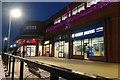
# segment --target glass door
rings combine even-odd
[[[26,56],[31,56],[31,47],[27,47],[26,52]]]
[[[84,39],[83,52],[84,50],[84,59],[89,59],[90,50],[91,42],[91,38],[87,39]]]
[[[36,46],[34,45],[27,45],[26,48],[26,54],[24,55],[29,56],[35,56],[36,52]]]
[[[58,57],[62,57],[63,59],[64,55],[64,41],[60,41],[59,44],[59,48]]]

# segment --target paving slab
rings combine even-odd
[[[67,68],[73,70],[74,72],[83,73],[87,75],[92,75],[90,76],[95,75],[100,76],[113,79],[119,79],[120,75],[119,76],[120,64],[116,63],[99,62],[97,61],[84,60],[70,59],[62,58],[48,57],[26,57],[29,59],[35,61],[42,62],[48,64],[55,65],[61,67]]]

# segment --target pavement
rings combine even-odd
[[[0,80],[3,78],[5,78],[4,70],[2,61],[1,57],[2,58],[0,54]]]
[[[40,56],[42,57],[25,57],[31,60],[44,63],[53,65],[66,68],[69,69],[70,69],[74,72],[87,75],[94,76],[100,76],[113,79],[114,80],[120,80],[120,76],[119,73],[120,69],[120,65],[117,63],[112,63],[102,62],[94,61],[84,60],[70,59],[60,58],[50,57],[46,57]],[[36,76],[29,72],[28,67],[27,68],[26,64],[24,64],[24,76],[23,74],[24,80],[30,80],[31,77],[32,79],[33,80],[33,77],[36,80],[38,79],[39,80]],[[15,78],[19,78],[20,74],[20,62],[18,59],[15,63]],[[49,78],[50,74],[48,72],[42,71],[41,72],[43,78],[47,76],[44,75],[46,75],[49,77],[45,79],[39,79],[42,80],[50,80]],[[12,77],[10,76],[11,77],[6,77],[8,78]],[[62,77],[61,80],[63,80]],[[12,68],[12,64],[11,67]],[[10,70],[12,71],[12,69]]]
[[[87,75],[92,75],[90,76],[95,75],[100,76],[113,79],[117,80],[120,79],[120,73],[119,75],[120,68],[120,64],[116,63],[114,63],[101,62],[95,61],[84,60],[70,59],[60,58],[50,57],[26,57],[29,59],[34,61],[43,62],[43,63],[55,65],[61,67],[67,68],[73,70],[75,72],[79,73],[83,73]]]

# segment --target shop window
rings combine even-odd
[[[86,39],[73,41],[73,55],[83,55],[83,53],[86,58],[89,56],[104,56],[104,42],[103,37],[96,37],[94,38],[88,38]]]
[[[77,7],[75,7],[72,11],[72,15],[76,15],[77,13]]]
[[[83,44],[82,40],[77,40],[79,41],[74,41],[73,44],[73,55],[83,55]]]
[[[54,22],[54,24],[57,24],[57,19],[55,19]]]
[[[104,56],[104,41],[103,37],[98,37],[96,38],[92,38],[92,44],[90,53],[93,54],[90,56]]]
[[[61,17],[58,18],[58,23],[62,22],[61,21]]]
[[[54,24],[60,23],[61,21],[61,17],[58,18],[54,20]]]
[[[62,17],[62,21],[66,19],[67,17],[67,13],[65,13]]]
[[[78,6],[78,12],[82,12],[80,11],[85,10],[85,5],[83,4],[85,3],[81,4]]]
[[[87,7],[90,7],[94,4],[96,4],[96,0],[88,0],[87,5]]]

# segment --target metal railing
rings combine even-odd
[[[52,65],[39,62],[36,62],[19,56],[17,56],[14,54],[2,53],[2,56],[3,62],[6,66],[8,71],[8,76],[10,76],[11,68],[11,64],[12,66],[12,78],[10,79],[14,80],[14,75],[15,63],[15,59],[21,60],[20,61],[20,74],[19,79],[21,80],[25,79],[23,78],[24,70],[24,63],[26,63],[30,72],[39,78],[41,77],[40,72],[39,74],[38,69],[41,69],[46,71],[50,73],[50,80],[59,80],[60,77],[64,78],[68,80],[75,80],[73,79],[78,80],[111,80],[103,77],[95,76],[93,77],[81,74],[76,73],[69,69],[64,68]],[[12,65],[11,63],[12,61]]]

